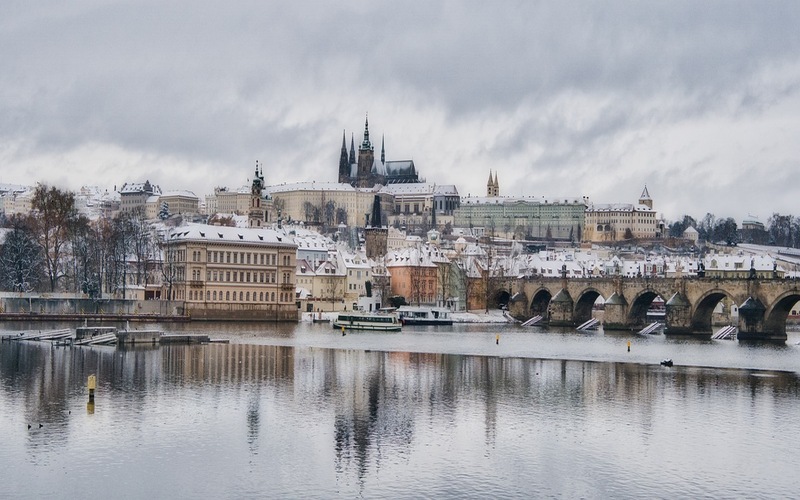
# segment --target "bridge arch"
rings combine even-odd
[[[635,328],[641,328],[648,324],[647,313],[654,300],[659,296],[665,303],[670,297],[666,297],[654,290],[648,289],[649,290],[644,290],[635,297],[631,303],[628,314],[628,323]]]
[[[721,289],[714,289],[704,293],[694,306],[694,311],[692,315],[691,328],[694,333],[712,333],[712,318],[713,312],[719,302],[726,298],[734,299],[732,295]]]
[[[764,322],[765,331],[785,333],[786,329],[786,321],[792,308],[800,299],[800,292],[794,291],[789,291],[778,297],[770,306],[765,313]]]
[[[501,289],[496,292],[493,297],[494,302],[494,306],[501,308],[508,308],[511,299],[511,295],[509,291]]]
[[[591,287],[582,291],[574,306],[574,313],[573,318],[576,324],[581,324],[591,319],[594,305],[598,298],[603,296],[596,288]]]
[[[545,320],[549,319],[548,309],[552,296],[551,292],[546,288],[539,288],[533,295],[530,307],[530,315],[533,316],[541,315]]]

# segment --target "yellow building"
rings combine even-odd
[[[582,240],[586,242],[614,242],[632,239],[647,239],[660,237],[660,222],[653,208],[653,201],[645,185],[638,204],[627,204],[623,203],[611,204],[590,204],[585,212],[583,236]]]
[[[291,237],[280,230],[261,228],[256,229],[192,224],[173,229],[168,236],[164,261],[164,290],[162,297],[185,302],[186,312],[193,318],[216,320],[250,320],[297,321],[298,317],[295,296],[296,245]]]
[[[290,219],[296,221],[327,223],[332,226],[341,223],[349,225],[360,226],[365,225],[366,216],[371,213],[374,197],[377,193],[374,188],[357,188],[345,183],[317,182],[313,181],[269,186],[264,190],[272,197],[274,210],[282,210],[281,217],[285,220]],[[346,215],[346,220],[342,220],[342,214]],[[272,216],[277,218],[276,214]]]

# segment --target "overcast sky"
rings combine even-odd
[[[32,184],[40,180],[72,190],[88,184],[109,188],[148,179],[166,190],[189,189],[202,197],[216,186],[237,187],[248,183],[256,160],[262,161],[267,184],[311,180],[336,181],[343,129],[360,143],[366,113],[377,152],[384,134],[388,160],[411,159],[430,183],[455,184],[461,194],[484,195],[489,171],[497,171],[502,196],[588,197],[596,203],[635,202],[646,184],[659,212],[672,221],[687,213],[699,218],[707,212],[740,220],[750,213],[765,221],[772,212],[800,213],[800,2],[745,1],[585,2],[420,1],[214,2],[197,1],[49,1],[4,0],[0,5],[0,183]]]

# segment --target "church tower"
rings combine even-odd
[[[258,228],[264,226],[265,216],[265,211],[263,205],[262,206],[263,200],[262,194],[264,187],[263,166],[261,171],[259,171],[259,163],[256,161],[255,171],[251,187],[251,197],[248,215],[248,226],[252,228]]]
[[[338,183],[349,183],[350,179],[350,167],[351,163],[348,157],[348,153],[345,140],[345,133],[343,130],[343,137],[340,158],[339,166]]]
[[[365,121],[365,129],[363,142],[359,148],[358,159],[357,172],[356,187],[372,187],[371,178],[372,169],[374,162],[374,148],[371,143],[369,137],[368,116]]]
[[[652,210],[653,206],[653,201],[649,194],[648,190],[646,185],[645,185],[644,189],[639,199],[639,204],[647,206],[648,208]]]
[[[493,178],[491,170],[490,171],[489,178],[487,182],[487,197],[495,197],[499,196],[499,185],[496,172]]]

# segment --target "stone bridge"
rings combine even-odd
[[[800,281],[774,278],[711,278],[699,277],[661,278],[627,278],[615,276],[598,278],[531,278],[507,279],[496,288],[495,301],[508,301],[510,313],[520,320],[540,315],[552,326],[576,326],[592,318],[593,307],[599,296],[605,300],[603,324],[605,330],[638,330],[647,325],[646,311],[656,297],[661,297],[666,304],[665,334],[710,336],[712,332],[712,313],[719,302],[727,298],[739,308],[738,340],[755,340],[786,341],[786,320],[793,305],[800,300]]]

